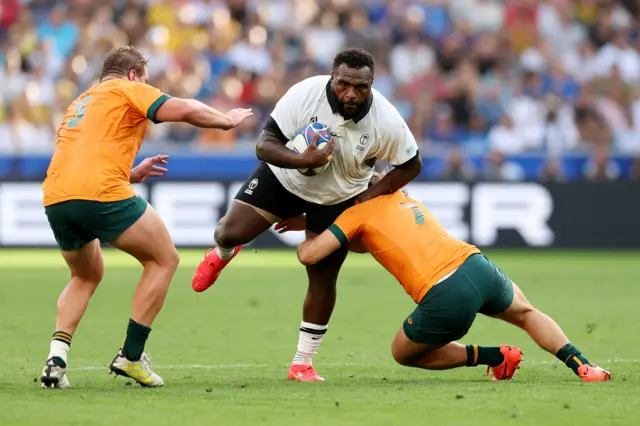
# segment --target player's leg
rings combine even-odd
[[[474,367],[478,365],[485,365],[494,370],[495,379],[511,379],[521,360],[521,351],[515,347],[504,345],[493,347],[470,345],[461,345],[455,342],[466,335],[474,321],[477,313],[487,300],[492,300],[492,296],[483,287],[484,283],[493,279],[493,271],[481,255],[472,255],[453,274],[430,289],[421,301],[416,309],[405,321],[402,328],[398,332],[392,346],[392,353],[397,362],[403,365],[427,369],[446,369],[464,366]],[[496,370],[500,370],[502,374],[495,374]]]
[[[301,214],[300,208],[302,200],[287,191],[280,183],[265,163],[261,163],[240,189],[227,213],[218,223],[214,236],[217,248],[208,251],[196,270],[192,280],[192,287],[194,291],[201,292],[213,285],[222,271],[240,251],[243,245],[249,243],[267,230],[281,218],[286,218]]]
[[[532,306],[516,284],[510,281],[508,285],[512,286],[514,295],[512,304],[503,312],[492,316],[501,319],[519,327],[526,331],[530,336],[541,348],[554,355],[563,362],[577,375],[584,381],[597,381],[610,380],[611,376],[609,372],[590,362],[569,340],[558,324],[550,317]]]
[[[57,304],[56,330],[50,344],[50,349],[41,378],[42,386],[49,388],[64,388],[70,386],[66,374],[68,362],[67,357],[73,335],[88,305],[90,299],[102,279],[104,272],[104,265],[99,242],[93,234],[79,223],[76,216],[85,214],[86,202],[75,200],[46,207],[45,211],[62,255],[69,267],[71,279],[59,297]]]
[[[229,210],[219,223],[215,232],[216,247],[207,251],[203,259],[195,270],[192,280],[193,291],[200,292],[204,291],[213,285],[224,268],[232,261],[242,248],[246,244],[253,240],[270,228],[278,219],[274,217],[269,219],[268,213],[238,200],[234,200]]]
[[[467,356],[465,346],[455,342],[451,342],[447,344],[434,344],[414,342],[406,336],[403,327],[400,327],[392,343],[392,354],[396,362],[403,366],[420,368],[428,370],[443,370],[466,366]]]
[[[125,341],[117,356],[113,360],[110,367],[112,372],[132,378],[142,385],[154,387],[163,385],[163,380],[151,370],[144,349],[153,322],[163,305],[172,279],[179,263],[179,255],[162,220],[153,208],[138,198],[128,218],[122,217],[116,227],[126,229],[113,238],[106,237],[111,245],[135,257],[143,265],[143,273],[135,292],[132,305],[132,314],[128,324]],[[143,214],[134,220],[138,208],[142,208]],[[127,226],[120,225],[126,220],[134,223]]]
[[[302,381],[325,381],[316,372],[312,364],[313,357],[316,355],[328,328],[328,324],[335,305],[336,297],[336,284],[339,271],[348,253],[348,247],[343,247],[315,265],[311,265],[306,268],[309,282],[303,306],[303,316],[300,328],[297,349],[288,373],[288,379]]]
[[[303,318],[300,326],[298,343],[296,352],[288,373],[288,378],[292,380],[305,381],[325,381],[316,372],[312,364],[312,359],[316,354],[328,328],[328,323],[334,308],[336,299],[336,288],[337,278],[341,267],[348,253],[348,247],[343,247],[315,265],[311,265],[306,268],[309,282],[307,292],[303,306]],[[330,206],[323,206],[310,203],[306,206],[307,220],[307,237],[319,234],[329,227],[342,212],[354,204],[352,199],[339,204]]]

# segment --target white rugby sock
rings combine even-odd
[[[235,247],[227,249],[218,246],[217,248],[216,246],[216,250],[219,256],[222,260],[227,260],[231,258],[234,254],[236,249]]]
[[[312,359],[316,354],[321,343],[322,339],[328,328],[328,325],[318,325],[302,321],[301,324],[298,344],[296,353],[292,363],[297,364],[312,365]]]
[[[52,340],[50,344],[50,350],[49,354],[47,358],[48,359],[55,356],[61,358],[67,365],[67,357],[70,346],[66,343],[58,340]]]

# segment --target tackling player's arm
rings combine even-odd
[[[281,234],[286,232],[293,231],[304,231],[306,228],[306,215],[301,215],[293,218],[278,221],[275,225],[274,230]],[[360,239],[356,239],[349,242],[349,251],[357,253],[366,253],[368,252],[366,248],[362,243]]]
[[[341,244],[339,240],[333,233],[328,230],[326,230],[319,235],[313,238],[308,239],[299,246],[297,252],[299,260],[303,265],[313,265],[322,260],[341,247]]]
[[[342,246],[349,244],[351,249],[353,243],[358,242],[354,247],[366,250],[358,237],[364,229],[366,217],[370,209],[368,205],[361,205],[352,207],[343,212],[334,223],[326,230],[316,237],[308,239],[299,246],[297,252],[300,262],[305,265],[312,265],[321,261]]]

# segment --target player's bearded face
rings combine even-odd
[[[354,68],[350,68],[345,64],[343,64],[332,73],[332,89],[336,95],[342,109],[341,114],[346,118],[354,115],[359,111],[359,107],[366,102],[371,93],[371,86],[373,82],[373,76],[370,69],[366,67],[358,69]]]

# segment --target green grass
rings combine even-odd
[[[575,344],[592,360],[613,371],[614,382],[585,385],[553,357],[538,349],[519,329],[480,316],[464,342],[491,345],[503,343],[517,344],[526,352],[524,364],[514,382],[488,382],[481,368],[429,372],[395,366],[390,355],[390,342],[399,325],[415,305],[399,285],[367,256],[351,255],[340,275],[337,306],[326,338],[315,361],[318,372],[329,380],[324,383],[297,383],[286,381],[287,366],[295,350],[307,277],[292,252],[242,252],[212,290],[197,295],[190,288],[191,274],[202,253],[185,252],[164,308],[154,325],[147,349],[166,384],[163,389],[144,389],[108,375],[106,366],[122,343],[136,281],[141,271],[135,262],[113,251],[106,253],[107,272],[74,339],[70,355],[70,380],[73,388],[63,391],[43,391],[37,382],[54,325],[56,298],[69,277],[62,260],[55,251],[0,251],[0,359],[4,360],[0,373],[0,425],[174,425],[235,424],[312,425],[494,425],[498,422],[516,425],[632,425],[640,419],[640,338],[638,269],[640,253],[499,252],[487,254],[521,286],[532,302],[558,320]]]

